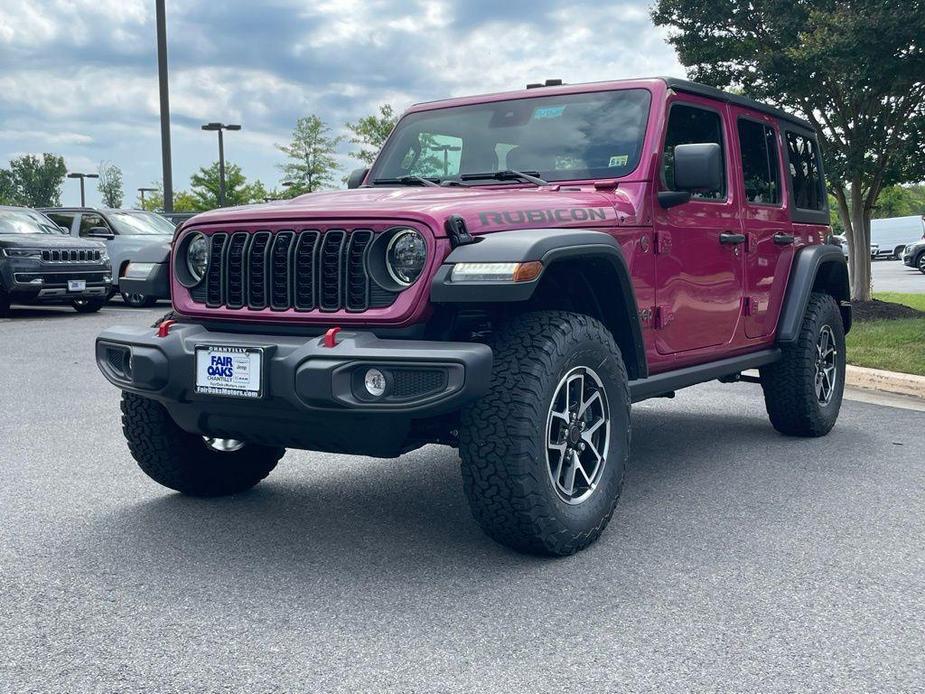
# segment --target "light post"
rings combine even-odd
[[[207,131],[216,131],[218,134],[219,158],[219,207],[225,206],[225,166],[224,157],[223,134],[223,130],[236,131],[241,130],[241,125],[237,124],[225,124],[218,122],[211,122],[201,126],[202,130]]]
[[[67,174],[67,178],[75,178],[80,180],[80,206],[85,208],[85,188],[84,179],[89,178],[94,179],[99,178],[99,174],[93,174],[73,172]]]
[[[145,209],[145,192],[157,192],[158,188],[148,187],[140,187],[137,189],[140,194],[141,209]]]
[[[166,25],[165,0],[155,0],[158,73],[159,85],[160,119],[163,178],[164,211],[173,212],[173,193],[170,130],[170,119]]]

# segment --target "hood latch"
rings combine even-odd
[[[449,238],[451,247],[454,248],[479,242],[482,238],[473,237],[469,232],[464,218],[458,215],[452,215],[445,221],[445,228]]]

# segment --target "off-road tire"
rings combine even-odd
[[[106,303],[106,299],[90,299],[83,303],[76,301],[72,303],[73,308],[79,313],[94,313],[99,311]]]
[[[123,430],[131,453],[143,472],[159,484],[187,495],[205,497],[223,496],[242,492],[256,485],[272,471],[285,453],[285,449],[247,444],[238,451],[221,452],[210,449],[202,437],[182,430],[172,419],[164,406],[153,400],[131,393],[123,393],[121,406]]]
[[[761,381],[767,411],[772,425],[778,431],[789,436],[817,437],[826,435],[833,428],[839,413],[845,384],[845,335],[839,307],[831,295],[823,293],[811,293],[797,341],[792,344],[783,346],[781,360],[760,369]],[[831,400],[826,404],[820,403],[815,390],[817,343],[824,326],[829,326],[833,334],[836,348],[835,364],[836,380]]]
[[[534,554],[566,556],[584,548],[597,539],[610,520],[621,492],[630,446],[630,399],[625,366],[612,334],[598,321],[585,315],[560,311],[526,313],[504,324],[492,341],[494,361],[489,393],[462,411],[460,434],[461,469],[465,492],[475,519],[492,539],[517,550]],[[577,504],[568,504],[559,497],[550,475],[546,455],[547,418],[552,399],[564,375],[577,366],[592,367],[602,380],[610,411],[610,445],[597,487],[587,499]]]

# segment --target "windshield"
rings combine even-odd
[[[150,217],[156,216],[131,212],[109,212],[108,215],[109,220],[119,234],[127,235],[154,234],[173,234],[175,228],[167,222],[165,226],[153,221]]]
[[[152,212],[142,212],[137,212],[131,213],[149,222],[154,226],[162,230],[162,233],[166,233],[173,234],[176,229],[174,224],[164,217]]]
[[[399,122],[372,170],[370,180],[415,176],[443,180],[458,180],[460,175],[511,170],[534,173],[547,182],[621,177],[631,173],[639,163],[650,101],[650,92],[642,89],[625,90],[518,99],[412,113]]]
[[[53,222],[42,214],[29,210],[0,210],[0,234],[36,234],[40,233],[61,235],[66,233]]]

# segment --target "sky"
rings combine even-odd
[[[283,0],[167,0],[167,20],[174,189],[188,189],[190,174],[217,159],[216,135],[199,130],[204,122],[240,123],[244,130],[225,134],[226,160],[239,164],[249,180],[260,179],[271,189],[279,185],[284,156],[274,145],[286,143],[298,117],[315,113],[340,134],[345,124],[375,111],[379,104],[390,103],[399,112],[415,102],[521,88],[527,83],[558,77],[570,83],[658,75],[685,75],[662,30],[654,27],[649,16],[650,0],[615,2],[575,0],[317,0],[312,2]],[[70,171],[95,171],[101,161],[114,162],[124,171],[127,206],[137,201],[136,189],[161,180],[161,161],[154,0],[0,0],[0,167],[23,153],[52,152],[63,156]],[[354,147],[344,142],[337,155],[344,175],[357,165],[348,154]],[[66,180],[62,203],[79,204],[78,181]],[[88,185],[88,205],[101,202],[95,185]]]

